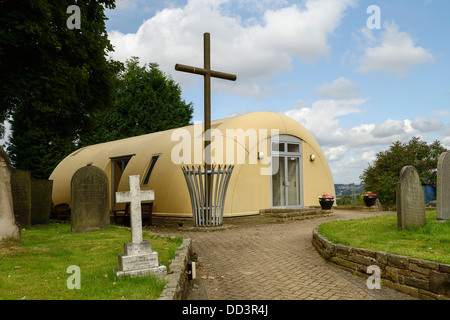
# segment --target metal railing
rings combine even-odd
[[[223,220],[223,214],[226,192],[233,169],[235,165],[228,165],[218,166],[212,165],[210,170],[206,171],[204,166],[181,167],[185,177],[190,196],[194,221],[197,226],[218,226],[222,224]]]

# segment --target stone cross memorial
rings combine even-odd
[[[440,155],[438,160],[437,171],[437,183],[436,190],[437,210],[436,217],[438,222],[450,221],[450,152],[445,152]]]
[[[167,274],[167,267],[158,263],[158,252],[152,251],[150,241],[143,241],[142,230],[142,221],[141,202],[144,201],[154,200],[154,190],[140,190],[139,181],[141,176],[137,175],[133,175],[129,177],[130,191],[122,192],[116,192],[116,203],[130,203],[131,237],[132,241],[124,244],[124,254],[119,254],[119,266],[115,270],[117,276],[129,275],[130,276],[144,276],[150,274],[154,274],[157,278],[161,278]]]
[[[106,228],[110,225],[109,209],[109,183],[108,178],[103,170],[90,164],[77,170],[73,176],[71,182],[71,196],[72,202],[71,219],[72,233],[84,232]]]
[[[425,208],[424,193],[417,170],[412,166],[406,166],[401,169],[399,181],[397,184],[396,195],[398,229],[402,230],[407,229],[413,226],[425,226]]]
[[[0,148],[0,244],[4,238],[12,238],[21,239],[20,231],[16,223],[13,208],[13,202],[11,188],[11,178],[13,174],[14,170],[11,165],[9,158],[2,148]]]

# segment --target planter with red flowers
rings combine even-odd
[[[377,197],[377,194],[374,193],[370,191],[367,191],[363,196],[363,198],[364,202],[367,207],[371,207],[375,205]]]
[[[319,202],[321,206],[322,210],[330,210],[332,207],[334,203],[334,196],[323,193],[322,196],[319,197]]]

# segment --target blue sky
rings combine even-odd
[[[416,135],[429,142],[439,139],[445,147],[450,148],[450,18],[450,2],[443,0],[370,0],[310,0],[300,1],[274,0],[195,0],[173,1],[116,0],[117,9],[106,11],[108,35],[115,49],[109,56],[122,62],[135,55],[144,63],[155,62],[182,87],[184,99],[194,105],[194,122],[201,122],[203,118],[203,86],[202,77],[175,71],[173,66],[178,63],[202,67],[203,63],[203,32],[211,32],[211,67],[215,70],[237,74],[237,81],[212,80],[212,120],[255,111],[271,111],[284,114],[296,120],[308,129],[318,141],[327,157],[336,183],[359,183],[359,176],[379,151],[387,150],[393,141],[407,141]],[[370,5],[376,5],[380,10],[379,20],[371,20],[374,11],[366,12]],[[367,20],[380,23],[380,28],[368,28]]]

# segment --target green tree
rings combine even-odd
[[[107,52],[113,50],[107,36],[105,24],[106,17],[104,13],[105,8],[114,9],[116,0],[79,0],[75,2],[71,0],[0,0],[0,88],[0,123],[12,114],[12,134],[8,148],[8,152],[16,168],[31,170],[35,177],[46,178],[44,172],[51,172],[51,164],[46,161],[49,156],[56,164],[62,159],[60,154],[52,154],[51,149],[58,148],[58,144],[64,141],[61,151],[70,152],[67,148],[74,145],[78,135],[87,128],[90,113],[112,107],[114,99],[116,63],[107,60]],[[66,26],[71,13],[67,13],[67,8],[75,3],[80,9],[81,29],[70,29]]]
[[[73,140],[62,137],[56,132],[49,127],[36,125],[42,122],[42,117],[46,118],[43,112],[36,112],[36,110],[27,110],[23,108],[16,108],[13,112],[13,120],[11,123],[11,136],[8,148],[11,154],[11,159],[17,168],[31,170],[33,177],[45,179],[49,177],[51,173],[58,163],[66,156],[77,148]],[[30,117],[30,112],[33,112],[33,117]]]
[[[396,185],[399,179],[401,169],[405,166],[410,165],[415,167],[423,184],[436,183],[437,176],[436,173],[438,159],[441,153],[447,151],[438,141],[428,144],[417,137],[413,137],[409,142],[405,143],[398,141],[392,144],[388,150],[380,152],[376,155],[376,160],[365,169],[360,177],[361,181],[365,188],[377,194],[378,198],[383,205],[388,208],[395,208],[396,196]]]
[[[125,71],[121,73],[117,84],[116,101],[115,106],[107,111],[97,112],[91,116],[91,129],[82,135],[81,142],[83,146],[161,131],[184,126],[191,124],[193,109],[191,103],[187,104],[181,97],[181,87],[161,71],[156,63],[140,66],[138,58],[134,57],[126,62]]]

